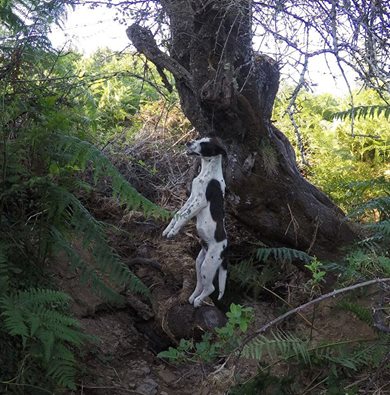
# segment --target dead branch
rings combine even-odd
[[[376,279],[356,284],[330,292],[308,302],[293,309],[278,317],[264,325],[249,336],[247,338],[240,347],[240,352],[242,351],[243,347],[247,344],[257,336],[266,331],[271,327],[276,325],[283,321],[290,316],[299,312],[311,306],[319,303],[327,299],[335,297],[338,295],[375,284],[381,283],[390,282],[390,278],[383,278],[381,279]]]
[[[182,65],[159,49],[155,40],[150,30],[135,23],[126,29],[126,33],[128,37],[139,52],[143,54],[159,68],[165,68],[173,74],[175,78],[184,82],[185,82],[188,87],[192,88],[192,76]]]

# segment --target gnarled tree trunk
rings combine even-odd
[[[331,202],[329,198],[302,177],[297,167],[294,152],[287,138],[272,124],[271,117],[274,100],[278,89],[279,77],[278,65],[270,57],[255,54],[252,48],[251,17],[251,0],[232,1],[228,0],[205,1],[201,0],[161,0],[162,7],[169,19],[171,35],[169,55],[160,50],[149,30],[136,24],[129,27],[126,32],[136,48],[161,69],[168,69],[174,76],[183,111],[201,135],[216,135],[224,141],[228,149],[226,172],[229,205],[238,219],[250,228],[259,239],[275,245],[282,245],[303,250],[321,257],[328,256],[341,246],[355,239],[356,235],[340,209]]]

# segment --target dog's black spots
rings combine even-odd
[[[210,203],[210,212],[213,219],[216,223],[215,235],[214,236],[216,241],[220,242],[226,239],[226,233],[224,227],[224,200],[223,195],[219,181],[213,178],[209,183],[206,190],[206,198]]]
[[[210,142],[201,142],[200,144],[201,148],[200,151],[200,155],[204,157],[211,157],[219,155],[220,155],[226,156],[226,152],[216,141],[212,140],[208,141]]]
[[[208,249],[208,245],[206,241],[205,243],[205,241],[201,239],[200,242],[203,249],[207,251]]]

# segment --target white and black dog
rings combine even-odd
[[[222,157],[227,153],[215,138],[202,138],[186,144],[188,155],[196,155],[201,157],[201,170],[198,176],[193,180],[191,194],[184,206],[179,210],[162,234],[170,238],[174,237],[189,220],[196,216],[197,220],[197,231],[201,240],[202,248],[196,260],[197,285],[188,301],[196,307],[200,306],[205,298],[214,291],[213,280],[218,270],[219,295],[218,299],[222,298],[225,288],[227,273],[226,252],[227,240],[224,222],[224,205],[225,183],[222,170]]]

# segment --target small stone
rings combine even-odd
[[[145,366],[141,367],[140,367],[137,369],[139,373],[142,373],[140,374],[146,375],[150,374],[151,371],[149,367]]]
[[[176,380],[176,377],[172,372],[164,370],[158,372],[158,376],[166,383],[169,384]]]
[[[155,395],[157,394],[158,384],[157,382],[150,378],[146,378],[136,389],[136,392],[143,393],[141,394],[148,395]]]

